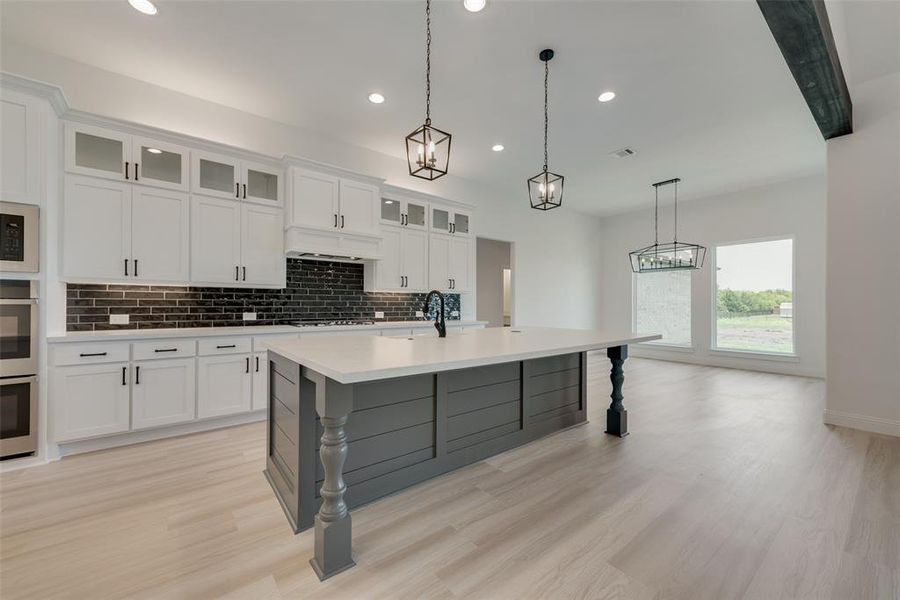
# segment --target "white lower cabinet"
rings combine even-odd
[[[252,356],[248,354],[226,354],[215,356],[204,356],[197,359],[198,418],[203,418],[220,416],[249,411],[251,407],[251,394],[252,378],[250,365]]]
[[[132,396],[132,428],[137,429],[184,422],[194,420],[196,408],[195,385],[195,366],[193,357],[178,359],[150,360],[133,363]]]
[[[54,408],[54,439],[59,442],[129,431],[130,404],[128,364],[123,362],[61,367],[54,370],[51,391]]]
[[[267,352],[258,352],[253,355],[252,374],[252,402],[251,407],[253,411],[264,409],[268,407],[269,373],[267,358]]]

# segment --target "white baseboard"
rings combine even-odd
[[[875,433],[900,437],[900,420],[885,419],[825,409],[823,419],[825,423],[838,426],[842,426]]]
[[[787,375],[825,379],[822,370],[806,367],[795,360],[769,360],[748,355],[740,356],[722,356],[690,351],[678,348],[657,348],[632,344],[629,348],[630,356],[638,358],[644,358],[705,366],[736,369]]]
[[[59,444],[58,449],[59,458],[70,455],[78,454],[172,437],[265,420],[267,415],[265,409],[252,412],[208,419],[152,429],[119,434],[97,438]]]

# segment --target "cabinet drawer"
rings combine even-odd
[[[200,339],[198,342],[199,355],[216,355],[238,353],[247,353],[251,352],[251,337],[220,337],[218,338],[212,338]]]
[[[193,340],[152,340],[154,341],[137,342],[132,344],[133,360],[145,360],[170,358],[191,357],[196,354],[196,342]]]
[[[129,344],[125,342],[107,343],[59,344],[54,346],[53,354],[54,358],[54,364],[58,366],[65,365],[94,364],[100,363],[129,361]]]

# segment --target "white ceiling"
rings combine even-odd
[[[545,46],[557,50],[551,66],[550,167],[566,176],[566,205],[587,213],[610,214],[648,205],[653,181],[681,176],[683,198],[710,195],[822,171],[825,145],[754,1],[491,2],[481,14],[464,11],[461,0],[435,2],[433,9],[433,124],[454,134],[451,173],[524,196],[525,178],[539,172],[542,162],[542,66],[536,55]],[[123,0],[111,2],[2,2],[2,35],[14,41],[135,78],[280,121],[328,133],[337,138],[391,155],[403,156],[403,137],[424,119],[424,3],[403,1],[329,2],[181,2],[158,0],[159,14],[152,18],[137,13]],[[627,145],[638,152],[632,158],[616,159],[608,154]],[[378,107],[365,100],[370,90],[383,93],[388,100]],[[619,94],[614,101],[600,105],[597,95],[608,88]],[[490,151],[498,141],[507,147],[501,154]]]

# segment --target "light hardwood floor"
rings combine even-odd
[[[602,434],[609,389],[606,358],[590,357],[589,423],[423,484],[353,512],[357,567],[320,584],[311,571],[312,531],[294,536],[263,475],[265,426],[255,424],[67,458],[58,463],[5,474],[0,478],[0,595],[4,600],[62,598],[420,598],[748,598],[766,600],[777,598],[900,599],[900,439],[822,425],[823,381],[635,359],[626,361],[626,397],[631,435],[622,440]]]

